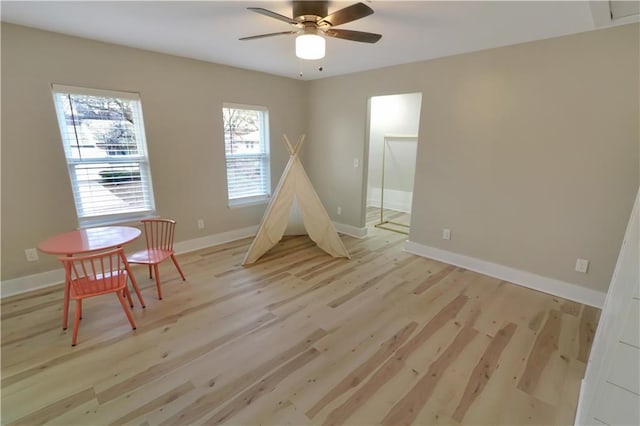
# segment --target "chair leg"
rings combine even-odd
[[[137,329],[136,328],[136,324],[133,318],[133,317],[124,297],[120,292],[116,292],[116,295],[122,306],[133,330]]]
[[[160,281],[158,264],[154,264],[153,266],[154,268],[156,283],[159,300],[162,300],[162,295]]]
[[[76,304],[75,316],[74,321],[72,339],[72,346],[76,346],[78,333],[79,324],[81,316],[82,305],[82,301],[81,299],[77,299]]]
[[[134,275],[131,270],[130,266],[128,262],[125,257],[125,265],[128,276],[131,281],[132,285],[140,303],[141,303],[142,308],[146,308],[145,303],[139,288],[137,285],[137,282]]]
[[[123,295],[126,296],[127,301],[129,302],[129,305],[132,309],[134,306],[130,291],[129,292],[128,286],[124,286],[126,287],[123,290]]]
[[[71,275],[70,268],[65,263],[65,286],[64,290],[63,311],[63,330],[67,330],[68,326],[69,305],[70,301],[70,286],[71,288],[70,275]]]
[[[152,265],[150,264],[148,265],[149,277],[151,279],[153,279],[152,269]]]
[[[187,280],[186,279],[182,270],[177,261],[177,260],[173,254],[172,253],[171,258],[179,273],[183,281]]]

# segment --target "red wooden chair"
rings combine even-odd
[[[131,296],[127,286],[128,275],[126,269],[124,253],[122,247],[101,253],[81,256],[59,258],[67,272],[70,285],[70,298],[76,301],[76,306],[73,329],[72,346],[76,346],[80,319],[82,319],[82,300],[87,298],[115,292],[133,329],[136,330],[136,325],[128,305],[125,300],[125,295],[131,304]]]
[[[141,222],[143,223],[147,249],[139,251],[128,256],[127,257],[129,263],[138,264],[147,264],[150,278],[153,278],[152,265],[155,276],[158,296],[161,301],[162,297],[158,265],[170,257],[184,282],[185,278],[183,272],[177,261],[173,247],[175,226],[176,222],[168,219],[143,219]]]

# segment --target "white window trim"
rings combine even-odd
[[[235,154],[227,158],[226,149],[224,154],[225,162],[225,178],[228,208],[232,209],[259,205],[268,203],[271,198],[272,193],[271,182],[271,166],[270,143],[269,114],[268,108],[263,106],[235,103],[224,102],[222,108],[253,110],[262,112],[262,122],[260,128],[260,134],[264,144],[265,150],[264,154]],[[237,198],[233,199],[229,198],[229,183],[227,179],[227,162],[228,158],[262,158],[266,156],[268,166],[265,178],[267,185],[267,193],[262,195]],[[224,132],[224,117],[223,120],[223,142],[225,137]]]
[[[139,214],[122,214],[109,216],[108,219],[105,217],[96,218],[96,220],[84,220],[78,225],[77,229],[82,229],[94,227],[114,225],[131,226],[140,225],[140,221],[143,219],[151,219],[160,217],[155,212],[152,214],[147,214],[143,215]]]
[[[76,177],[72,170],[75,165],[82,164],[91,164],[99,162],[114,164],[119,162],[126,163],[136,163],[145,168],[148,176],[148,186],[147,191],[149,199],[150,209],[142,211],[80,217],[75,195],[74,196],[74,204],[79,225],[78,229],[96,226],[122,224],[132,224],[138,222],[142,219],[157,217],[150,165],[148,154],[144,124],[142,101],[138,93],[108,90],[53,84],[51,86],[53,100],[60,132],[72,190],[75,194],[77,186]],[[81,160],[70,158],[68,145],[65,140],[64,129],[66,125],[65,118],[58,113],[56,97],[59,93],[124,99],[138,102],[140,106],[138,113],[140,119],[135,121],[134,126],[141,139],[139,146],[140,156],[129,156],[125,159],[95,160]]]
[[[54,93],[58,92],[79,94],[83,95],[101,97],[116,97],[122,99],[134,100],[141,102],[139,94],[134,92],[119,91],[113,90],[98,89],[75,86],[62,85],[53,83],[51,86]]]
[[[228,200],[228,207],[231,209],[246,207],[258,205],[266,204],[271,200],[271,195],[260,195],[262,196],[245,197],[236,199]]]

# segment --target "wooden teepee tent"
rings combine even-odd
[[[350,257],[309,179],[299,159],[298,153],[306,136],[300,136],[295,148],[284,134],[284,141],[287,146],[290,156],[289,161],[263,216],[258,232],[247,253],[242,265],[253,263],[280,241],[287,227],[292,206],[295,199],[302,216],[304,226],[309,237],[323,250],[334,257]]]

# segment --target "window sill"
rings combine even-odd
[[[263,204],[267,204],[270,200],[270,196],[256,196],[258,197],[253,197],[230,200],[229,199],[228,206],[231,209],[254,206]]]
[[[95,227],[120,225],[121,226],[133,226],[140,225],[140,220],[160,217],[154,212],[148,212],[135,215],[123,217],[123,216],[103,218],[99,218],[81,221],[79,224],[78,229],[83,229]]]

